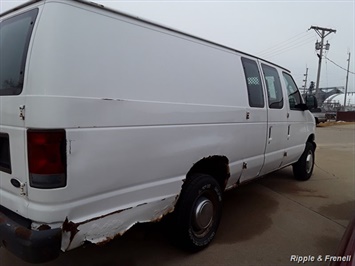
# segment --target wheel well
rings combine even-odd
[[[309,142],[314,146],[314,150],[316,148],[315,137],[315,136],[316,135],[312,134],[308,137],[307,142]]]
[[[229,177],[230,177],[229,162],[228,158],[226,156],[218,155],[214,155],[212,156],[204,157],[204,158],[195,163],[192,167],[188,172],[186,176],[187,179],[191,178],[195,173],[207,174],[211,176],[216,179],[220,186],[222,191],[224,191],[226,185]]]

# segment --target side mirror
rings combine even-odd
[[[309,108],[306,104],[303,103],[295,105],[295,108],[302,110],[302,111],[309,110]]]
[[[318,106],[317,100],[315,96],[313,95],[306,95],[305,100],[306,103],[305,103],[309,110],[317,108]]]

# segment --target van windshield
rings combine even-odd
[[[38,8],[15,16],[0,22],[0,95],[17,95],[22,92],[26,59],[30,39],[34,23],[38,13]]]

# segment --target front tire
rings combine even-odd
[[[196,252],[208,246],[215,236],[220,221],[222,210],[222,196],[221,189],[217,181],[211,176],[204,174],[195,174],[185,181],[174,214],[175,218],[174,224],[176,225],[171,229],[175,232],[174,237],[179,246],[190,251]]]
[[[295,178],[299,180],[304,181],[308,180],[312,175],[314,166],[315,158],[315,147],[312,143],[308,142],[307,141],[305,149],[302,155],[299,159],[294,165],[293,163],[293,171]]]

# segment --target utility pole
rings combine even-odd
[[[349,72],[350,60],[350,52],[349,52],[347,61],[348,61],[347,71],[346,82],[345,90],[344,101],[344,110],[345,112],[346,102],[347,95],[348,81]]]
[[[321,41],[319,44],[318,40],[315,45],[316,45],[316,50],[320,50],[320,54],[317,54],[319,58],[318,65],[318,69],[316,85],[316,97],[318,101],[319,93],[320,76],[321,70],[321,65],[323,54],[323,48],[326,48],[324,49],[329,50],[330,45],[327,41],[327,44],[324,45],[324,38],[333,32],[336,33],[336,30],[332,29],[329,29],[316,26],[310,26],[312,27],[308,30],[313,29],[314,29],[321,39]]]
[[[308,67],[306,67],[306,74],[304,74],[305,78],[303,81],[304,82],[303,87],[303,93],[305,94],[306,93],[307,85],[308,71]]]

